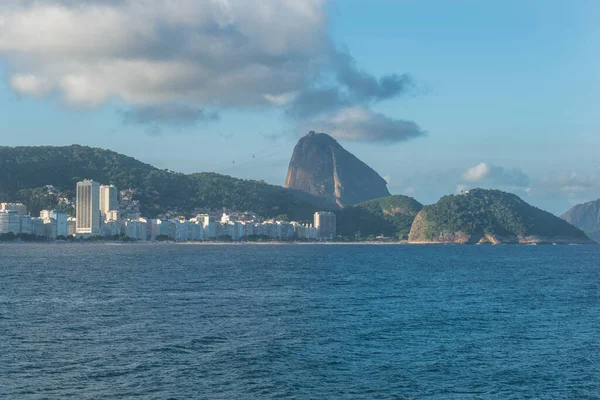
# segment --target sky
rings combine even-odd
[[[312,130],[331,134],[346,148],[386,178],[391,193],[408,195],[428,205],[443,196],[476,187],[495,188],[515,193],[531,204],[559,215],[576,204],[600,198],[600,52],[600,3],[594,0],[496,1],[304,0],[2,0],[0,8],[0,145],[15,146],[80,144],[114,150],[161,168],[187,173],[211,171],[282,185],[297,138]]]

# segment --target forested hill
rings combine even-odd
[[[474,189],[464,194],[443,196],[436,204],[424,207],[414,220],[409,236],[409,242],[418,243],[587,243],[591,242],[584,232],[554,215],[530,205],[515,195],[497,190]]]
[[[188,216],[197,207],[226,208],[253,211],[268,218],[283,214],[294,219],[311,219],[315,211],[336,207],[310,195],[259,181],[244,180],[213,173],[201,173],[188,175],[160,169],[112,151],[76,145],[62,147],[0,147],[0,201],[23,201],[30,204],[33,212],[39,199],[35,198],[42,192],[36,189],[49,185],[68,191],[74,191],[77,182],[84,179],[92,179],[103,184],[112,184],[121,189],[135,189],[134,198],[140,201],[141,213],[152,218],[168,211],[176,211]]]
[[[393,195],[367,201],[359,204],[341,209],[337,213],[337,223],[338,233],[347,238],[371,240],[380,235],[401,240],[407,239],[410,229],[415,217],[423,207],[423,205],[411,197],[400,195]]]

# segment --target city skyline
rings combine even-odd
[[[239,0],[221,8],[208,1],[182,1],[157,8],[126,29],[120,22],[136,11],[133,1],[75,3],[49,0],[42,4],[9,0],[0,5],[0,69],[6,77],[0,85],[0,115],[7,126],[0,134],[5,145],[62,145],[77,143],[115,150],[160,167],[187,173],[210,171],[282,185],[287,163],[297,137],[311,130],[328,132],[387,179],[391,193],[411,196],[428,205],[443,195],[475,187],[492,187],[513,192],[539,207],[560,215],[573,205],[600,198],[600,173],[596,159],[600,124],[595,109],[600,91],[598,44],[600,7],[596,2],[530,1],[443,3],[434,8],[414,2],[317,1],[265,3],[264,13]],[[183,54],[174,44],[190,37],[208,41],[205,27],[216,21],[223,29],[212,33],[225,45],[224,52]],[[80,35],[67,35],[87,22],[97,30],[91,38],[103,46],[93,46]],[[25,30],[20,21],[32,16],[55,23],[37,25],[39,30]],[[231,31],[253,40],[252,48],[243,47]],[[170,26],[172,35],[161,36],[159,26]],[[157,86],[148,85],[143,76],[154,76]],[[186,16],[211,15],[191,22]],[[98,56],[108,62],[95,69]],[[111,70],[115,85],[103,73]],[[207,75],[194,75],[195,70],[206,70]],[[206,147],[220,150],[197,152]]]
[[[22,203],[0,203],[0,237],[8,241],[17,239],[21,240],[90,239],[120,240],[124,238],[137,241],[173,241],[177,242],[230,241],[329,241],[337,238],[336,215],[332,212],[316,212],[313,217],[313,223],[300,222],[261,217],[251,211],[228,210],[204,212],[188,219],[182,216],[174,217],[148,218],[139,213],[138,200],[133,200],[134,207],[130,210],[128,197],[124,202],[118,202],[120,197],[117,186],[101,184],[89,178],[76,183],[76,196],[70,205],[69,200],[62,205],[72,206],[75,216],[70,218],[65,210],[41,210],[39,218],[31,216],[26,205]],[[47,190],[53,190],[54,186],[48,185]],[[128,215],[122,219],[123,213]]]

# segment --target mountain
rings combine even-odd
[[[600,198],[599,200],[593,201],[575,206],[560,217],[582,230],[592,239],[600,242]]]
[[[424,206],[413,198],[400,195],[395,195],[371,200],[353,206],[345,207],[337,212],[337,230],[339,234],[345,237],[354,239],[371,238],[381,235],[388,237],[393,237],[400,240],[407,239],[412,224],[415,217]]]
[[[324,133],[311,132],[307,135],[301,138],[295,147],[290,163],[284,187],[294,189],[314,195],[336,203],[341,207],[360,203],[371,199],[390,196],[385,180],[366,164],[344,149],[335,139]]]
[[[160,169],[109,150],[74,145],[62,147],[0,147],[0,201],[24,201],[34,216],[43,207],[50,207],[57,204],[56,198],[48,196],[44,186],[52,185],[72,196],[77,182],[83,179],[92,179],[104,184],[113,184],[120,189],[133,189],[133,198],[139,201],[142,215],[153,218],[170,211],[190,216],[196,207],[227,208],[253,211],[265,217],[273,217],[283,214],[295,220],[311,220],[314,211],[338,208],[334,204],[326,203],[323,199],[301,192],[267,184],[261,181],[243,180],[213,173],[200,173],[188,175]]]
[[[416,217],[412,225],[409,236],[409,243],[455,243],[459,244],[470,243],[519,243],[523,244],[536,243],[593,243],[582,231],[552,214],[531,206],[515,195],[496,190],[474,189],[464,194],[444,196],[436,204],[424,207]]]

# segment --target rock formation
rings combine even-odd
[[[369,200],[390,195],[384,179],[371,168],[352,154],[345,150],[335,139],[324,133],[311,132],[306,136],[301,138],[295,148],[290,162],[286,180],[285,187],[298,190],[333,201],[342,207],[359,203]]]
[[[600,241],[600,198],[599,200],[593,201],[575,206],[560,217],[582,230],[593,240]]]

